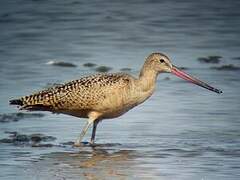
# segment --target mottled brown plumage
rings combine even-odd
[[[41,91],[31,95],[23,97],[19,99],[22,103],[21,110],[37,110],[50,111],[60,113],[70,114],[74,116],[81,117],[88,117],[88,113],[92,111],[99,111],[103,109],[102,105],[105,100],[110,96],[112,96],[112,92],[117,88],[119,90],[128,86],[131,79],[129,75],[121,73],[114,74],[98,74],[86,77],[76,80]]]
[[[83,129],[78,140],[76,141],[75,145],[79,145],[83,137],[91,124],[93,124],[93,128],[91,142],[93,143],[95,138],[95,134],[98,122],[104,119],[118,117],[147,99],[153,94],[157,77],[159,73],[166,72],[171,72],[184,79],[215,92],[220,93],[221,91],[210,86],[192,77],[181,71],[171,64],[170,60],[166,55],[159,53],[152,53],[146,60],[141,70],[138,79],[130,75],[122,73],[108,74],[98,74],[86,77],[47,89],[34,94],[17,99],[11,100],[9,104],[19,105],[21,110],[35,110],[48,111],[56,113],[62,113],[71,115],[82,118],[88,118],[87,123]]]

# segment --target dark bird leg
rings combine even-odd
[[[99,122],[98,120],[95,120],[93,126],[91,139],[90,144],[94,144],[95,137],[96,133],[97,126]]]

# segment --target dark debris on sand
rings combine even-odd
[[[165,77],[164,80],[169,81],[170,79],[170,77]]]
[[[183,70],[188,70],[190,68],[184,67],[178,67],[178,69]]]
[[[125,72],[129,72],[133,69],[129,68],[121,68],[120,71]]]
[[[49,61],[47,64],[55,66],[66,67],[76,67],[78,66],[74,64],[69,62],[57,61]]]
[[[74,142],[70,141],[66,142],[60,143],[65,146],[66,145],[73,146],[74,144]]]
[[[95,67],[95,71],[100,72],[108,72],[113,69],[110,67],[104,66],[100,66],[96,68]]]
[[[240,60],[240,57],[234,57],[231,59],[236,60]]]
[[[20,113],[14,113],[0,114],[0,123],[14,122],[18,121],[22,119],[31,118],[40,118],[44,116],[44,114],[38,113],[22,113],[18,112]]]
[[[209,63],[216,64],[220,63],[220,59],[223,57],[220,56],[210,56],[206,57],[199,57],[197,60],[202,63]]]
[[[240,70],[240,67],[236,66],[232,64],[227,64],[229,65],[224,65],[217,67],[211,67],[211,69],[221,70],[226,71],[233,71]]]
[[[12,132],[4,132],[11,135],[7,138],[0,139],[0,143],[6,143],[16,145],[23,145],[35,147],[52,147],[53,145],[54,144],[45,143],[48,142],[55,141],[56,139],[55,137],[51,136],[47,136],[43,134],[32,134],[28,135],[24,134],[19,134],[19,133],[14,131]]]
[[[85,67],[93,67],[98,66],[96,64],[92,63],[86,63],[82,65]]]

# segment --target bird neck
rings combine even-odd
[[[139,81],[141,88],[144,91],[148,91],[152,89],[154,89],[156,83],[157,75],[158,77],[158,72],[147,65],[145,63],[144,65],[140,72],[138,81]]]

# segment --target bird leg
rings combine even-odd
[[[78,139],[75,141],[74,146],[81,146],[81,142],[88,129],[93,122],[94,121],[88,120],[83,129]]]
[[[94,144],[95,137],[96,133],[97,126],[99,122],[98,120],[95,120],[93,124],[92,134],[90,144]]]

